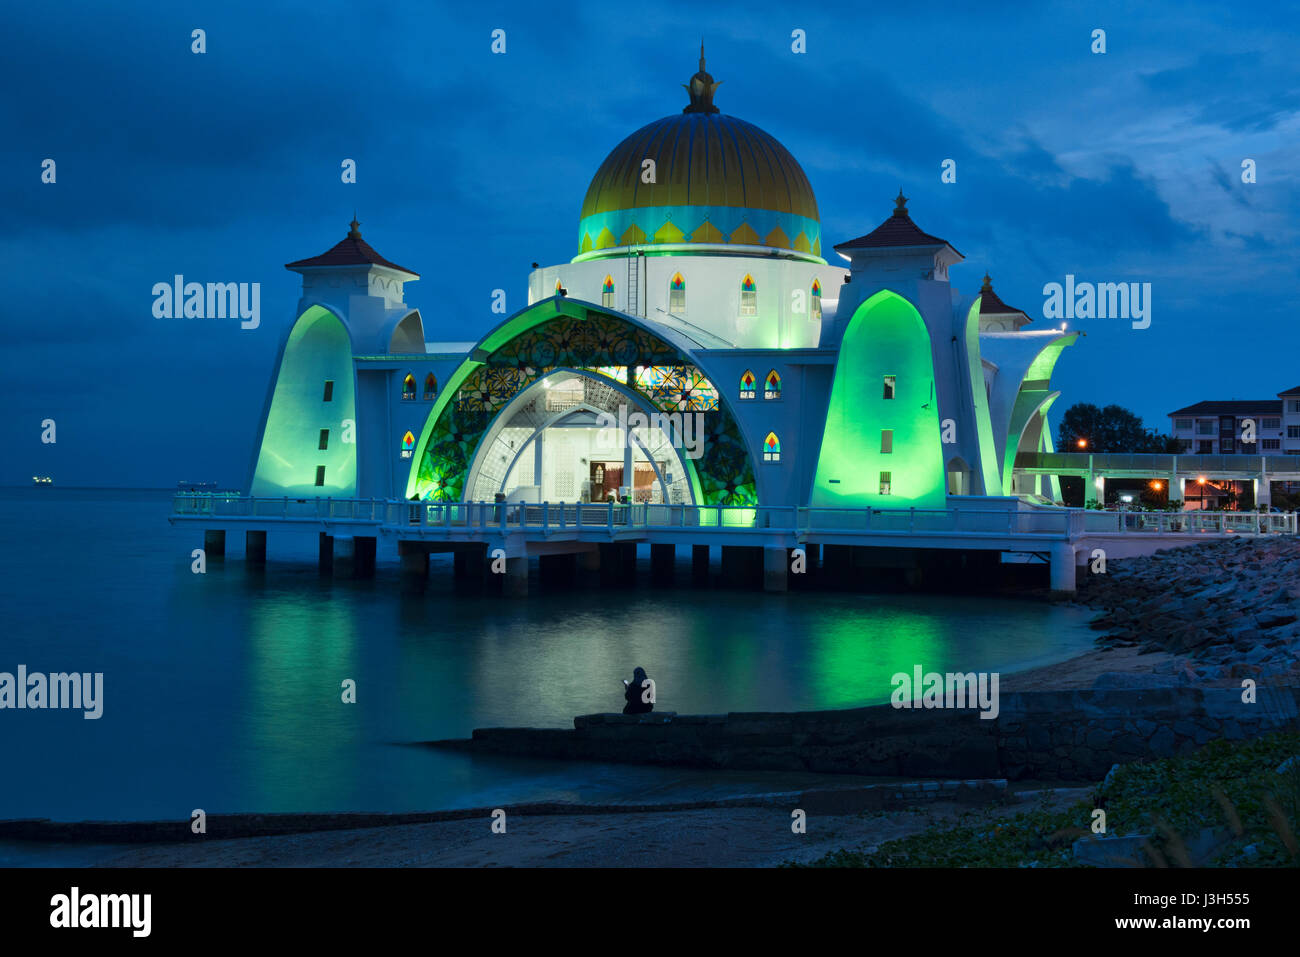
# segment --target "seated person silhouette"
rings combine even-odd
[[[654,708],[653,693],[653,684],[647,676],[644,668],[638,667],[634,670],[633,678],[631,682],[624,680],[626,705],[623,710],[623,714],[638,714],[652,712]]]

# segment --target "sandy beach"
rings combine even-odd
[[[769,867],[790,861],[810,862],[841,848],[864,850],[985,809],[952,802],[936,802],[917,808],[858,814],[807,814],[805,834],[793,833],[791,807],[736,807],[657,812],[507,816],[506,834],[492,833],[490,817],[425,824],[245,839],[142,846],[98,861],[104,867],[394,867]],[[1007,805],[989,805],[986,812],[996,820],[1039,805],[1062,808],[1082,798],[1088,788],[1016,791]]]

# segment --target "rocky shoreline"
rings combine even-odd
[[[1300,541],[1290,538],[1241,538],[1165,550],[1149,556],[1110,563],[1106,573],[1087,575],[1080,583],[1076,601],[1103,611],[1091,624],[1107,633],[1097,640],[1102,648],[1136,648],[1140,654],[1163,653],[1177,657],[1156,667],[1145,687],[1218,684],[1252,677],[1270,684],[1300,684]]]

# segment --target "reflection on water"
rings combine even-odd
[[[403,594],[394,562],[382,563],[373,582],[333,582],[316,574],[316,537],[270,533],[268,569],[250,569],[240,559],[242,541],[231,535],[229,562],[210,561],[206,576],[190,573],[190,549],[201,543],[201,531],[166,526],[167,494],[8,489],[0,499],[0,596],[9,623],[0,653],[0,669],[104,671],[105,715],[97,722],[66,712],[0,711],[0,751],[24,770],[0,790],[0,817],[185,818],[198,806],[208,811],[407,810],[539,800],[627,800],[718,793],[719,788],[777,790],[780,780],[661,769],[477,759],[405,745],[410,742],[467,735],[474,727],[496,725],[570,726],[574,714],[622,708],[622,680],[639,664],[656,679],[661,709],[688,712],[840,708],[887,700],[891,675],[919,664],[932,671],[1009,670],[1068,657],[1092,644],[1084,610],[998,599],[761,592],[651,588],[643,567],[638,588],[547,591],[534,583],[530,599],[514,602],[455,583],[448,558],[435,557],[426,593]],[[356,704],[341,702],[343,680],[356,681]]]

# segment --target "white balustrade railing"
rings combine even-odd
[[[176,494],[172,513],[184,517],[239,518],[291,521],[345,521],[380,525],[469,530],[538,530],[547,535],[586,529],[625,530],[701,528],[809,533],[857,532],[867,534],[1067,537],[1088,534],[1297,534],[1297,513],[1198,511],[1167,512],[1109,511],[1074,509],[955,507],[944,509],[906,509],[628,504],[436,502],[332,498],[253,498],[233,494]]]

